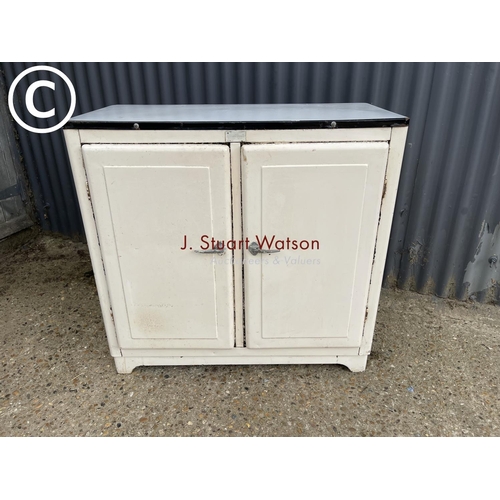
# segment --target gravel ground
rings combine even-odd
[[[354,374],[341,366],[302,365],[296,366],[139,367],[130,375],[117,374],[108,350],[86,244],[43,234],[24,243],[19,236],[14,244],[3,244],[0,249],[0,436],[500,436],[500,310],[498,306],[453,301],[404,291],[383,289],[373,348],[365,373]]]

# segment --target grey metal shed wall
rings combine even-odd
[[[496,252],[500,255],[500,237],[493,231],[500,222],[499,172],[500,144],[500,63],[60,63],[50,63],[65,73],[74,83],[77,95],[76,115],[113,104],[266,103],[303,102],[367,102],[409,116],[411,120],[386,268],[387,282],[444,296],[466,297],[468,286],[463,283],[466,270],[471,292],[480,300],[498,300]],[[61,131],[44,135],[32,134],[18,127],[21,145],[42,228],[66,234],[83,234],[82,226],[63,138]],[[35,63],[3,63],[7,86],[22,71]],[[24,96],[28,80],[16,90]],[[28,124],[33,117],[22,115]]]

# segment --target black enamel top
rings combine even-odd
[[[341,128],[364,127],[399,126],[409,124],[409,118],[366,103],[340,103],[318,104],[255,104],[233,105],[113,105],[74,117],[67,123],[66,128],[107,128],[132,129],[137,126],[141,129],[177,129],[181,128],[196,129],[219,128],[227,129],[276,128]]]

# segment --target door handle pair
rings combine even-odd
[[[252,242],[248,248],[249,252],[254,256],[260,253],[277,253],[281,251],[277,249],[265,249],[261,248],[257,242]],[[215,248],[203,250],[194,250],[195,253],[210,254],[216,254],[223,255],[225,252],[225,248],[223,242],[217,241]]]

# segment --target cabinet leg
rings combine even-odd
[[[356,356],[338,356],[338,363],[343,365],[353,372],[361,372],[365,371],[368,357],[367,355],[360,355]]]
[[[140,361],[136,358],[115,357],[114,359],[117,372],[120,374],[130,374],[136,367],[141,365]]]

